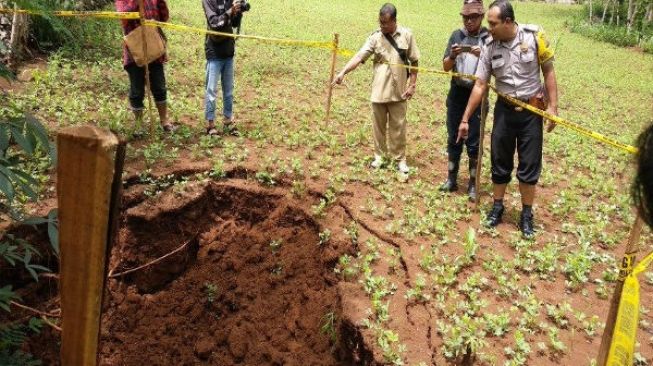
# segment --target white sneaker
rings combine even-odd
[[[408,174],[410,170],[405,160],[401,160],[398,164],[398,169],[400,172],[404,174]]]
[[[383,160],[382,156],[378,155],[375,155],[374,161],[371,163],[371,167],[375,169],[377,169],[381,167],[383,163]]]

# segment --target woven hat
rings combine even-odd
[[[481,0],[464,0],[463,7],[460,14],[464,16],[475,15],[481,15],[485,14],[485,11],[483,5],[483,1]]]

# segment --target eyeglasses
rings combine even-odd
[[[482,15],[477,14],[473,14],[475,15],[463,16],[463,21],[475,21],[482,17]]]

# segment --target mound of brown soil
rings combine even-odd
[[[182,195],[169,192],[154,203],[147,201],[127,211],[118,246],[114,249],[113,258],[120,258],[116,272],[139,266],[187,244],[181,251],[143,270],[110,281],[105,313],[102,325],[101,364],[106,365],[229,365],[339,365],[332,351],[333,344],[328,336],[320,331],[327,314],[334,311],[337,301],[336,278],[319,243],[319,226],[303,209],[292,204],[283,196],[242,184],[216,184],[212,183]]]

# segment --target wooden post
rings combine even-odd
[[[335,33],[334,35],[332,59],[330,73],[330,77],[328,83],[328,91],[326,111],[326,116],[325,121],[329,121],[330,117],[332,98],[333,87],[332,83],[335,75],[335,70],[337,59],[338,50],[339,44],[339,34]]]
[[[485,129],[486,121],[489,109],[489,102],[488,98],[489,92],[486,92],[483,97],[481,104],[481,118],[480,122],[479,143],[479,147],[477,160],[477,164],[475,176],[475,183],[476,195],[475,206],[477,210],[480,202],[480,194],[481,196],[480,185],[481,175],[483,160],[484,147]]]
[[[147,38],[145,32],[145,28],[142,29],[143,50],[146,60],[144,68],[145,70],[145,94],[148,100],[148,112],[150,120],[149,129],[151,139],[155,133],[155,121],[153,116],[152,105],[152,100],[150,78],[149,65],[147,62],[148,49],[147,48]],[[145,13],[144,0],[138,0],[140,20],[141,27],[145,27]]]
[[[607,363],[607,359],[612,341],[613,337],[617,314],[621,297],[623,291],[624,281],[627,274],[620,272],[619,279],[616,285],[611,302],[609,311],[601,343],[597,360],[599,366],[605,366]],[[639,214],[631,230],[623,262],[620,270],[623,271],[625,266],[626,258],[631,258],[630,268],[635,265],[636,256],[639,251],[640,238],[643,226],[643,220]]]
[[[61,252],[60,265],[60,289],[62,316],[62,333],[61,364],[73,366],[95,366],[97,362],[97,354],[102,304],[109,247],[108,240],[111,235],[111,210],[118,198],[111,195],[115,188],[115,177],[120,177],[120,172],[116,172],[117,161],[116,156],[120,149],[117,137],[109,131],[88,125],[66,128],[58,134],[58,175],[57,187],[59,214],[59,232]]]

